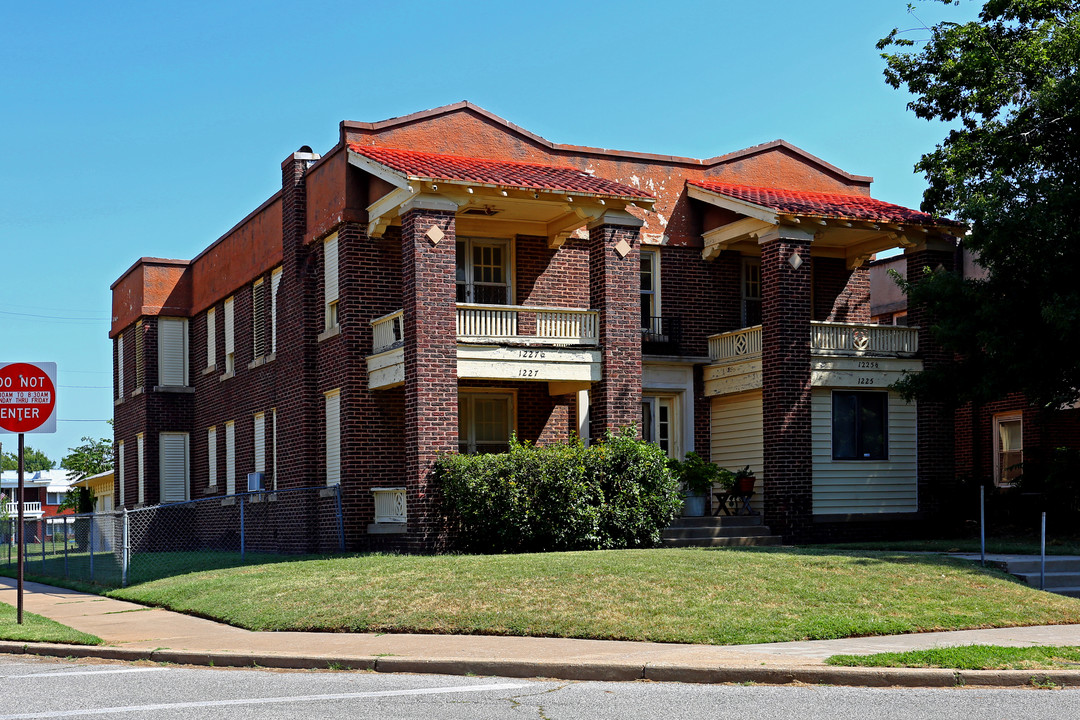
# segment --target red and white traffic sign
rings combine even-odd
[[[56,429],[56,362],[38,363],[0,363],[0,432],[19,433],[54,433]]]

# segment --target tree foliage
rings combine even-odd
[[[28,446],[24,446],[24,471],[28,473],[44,470],[52,470],[55,466],[55,462],[48,458],[44,452]],[[17,451],[14,452],[4,452],[0,461],[0,469],[5,470],[18,470],[18,456]]]
[[[61,462],[62,468],[75,473],[75,481],[113,469],[113,454],[112,441],[106,438],[94,439],[84,435],[81,445],[69,449],[69,454],[64,457]]]
[[[963,278],[947,273],[928,273],[924,279],[905,285],[911,304],[924,304],[935,318],[934,335],[957,359],[906,380],[901,388],[909,394],[963,401],[987,401],[1017,390],[1044,407],[1057,407],[1080,399],[1080,86],[1080,3],[1068,0],[986,0],[976,21],[965,23],[942,22],[930,28],[925,44],[901,36],[897,29],[877,44],[886,61],[885,80],[895,88],[906,87],[914,96],[908,106],[918,117],[952,124],[946,138],[915,165],[929,182],[922,207],[927,212],[955,217],[971,225],[965,242],[988,272],[986,279]]]

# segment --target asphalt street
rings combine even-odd
[[[830,719],[917,720],[921,718],[965,718],[1022,720],[1077,717],[1080,693],[1069,689],[1002,689],[980,688],[929,689],[805,686],[708,685],[641,682],[616,683],[555,681],[428,675],[388,675],[366,672],[322,671],[274,671],[0,657],[0,720],[82,717],[155,720],[190,719],[267,720],[305,718],[366,718],[477,720],[532,717],[540,720],[653,718]]]

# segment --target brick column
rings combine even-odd
[[[602,361],[601,380],[593,385],[590,394],[590,434],[593,439],[601,439],[606,429],[615,429],[641,422],[641,347],[639,275],[639,235],[642,221],[624,212],[610,211],[589,225],[590,307],[599,311],[599,337]]]
[[[917,447],[918,497],[919,511],[932,516],[948,510],[941,504],[947,500],[955,483],[955,437],[954,412],[943,403],[930,400],[917,400]],[[927,268],[931,271],[943,270],[950,272],[954,270],[955,248],[950,242],[929,240],[905,251],[907,262],[907,278],[909,282],[918,282],[924,275]],[[918,305],[909,305],[907,318],[909,326],[918,327],[919,354],[925,370],[950,360],[952,355],[941,348],[935,341],[930,330],[934,320],[926,308]]]
[[[316,412],[322,409],[316,402],[316,337],[321,328],[322,316],[317,305],[319,275],[313,268],[315,259],[304,243],[306,231],[306,170],[319,158],[318,154],[302,151],[291,154],[282,164],[282,275],[278,292],[278,338],[276,358],[276,394],[281,400],[278,405],[278,464],[275,474],[279,488],[312,486],[323,480],[317,473],[315,450],[320,444],[316,434],[321,426]]]
[[[405,449],[405,479],[408,507],[408,544],[411,549],[430,550],[437,545],[442,528],[432,494],[428,488],[430,472],[439,453],[457,452],[458,410],[456,365],[455,204],[438,197],[418,196],[402,206],[402,240],[405,426],[403,441]]]
[[[762,351],[764,474],[763,493],[765,520],[773,532],[784,536],[785,541],[800,541],[808,537],[812,520],[812,453],[810,379],[811,263],[810,244],[812,237],[802,231],[781,227],[778,231],[762,240]],[[802,263],[791,264],[792,257],[798,257]]]

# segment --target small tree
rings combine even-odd
[[[45,470],[52,470],[55,466],[55,462],[48,458],[44,452],[28,446],[24,448],[24,471],[30,473]],[[18,470],[18,457],[17,452],[4,452],[0,461],[0,469],[8,471]]]

